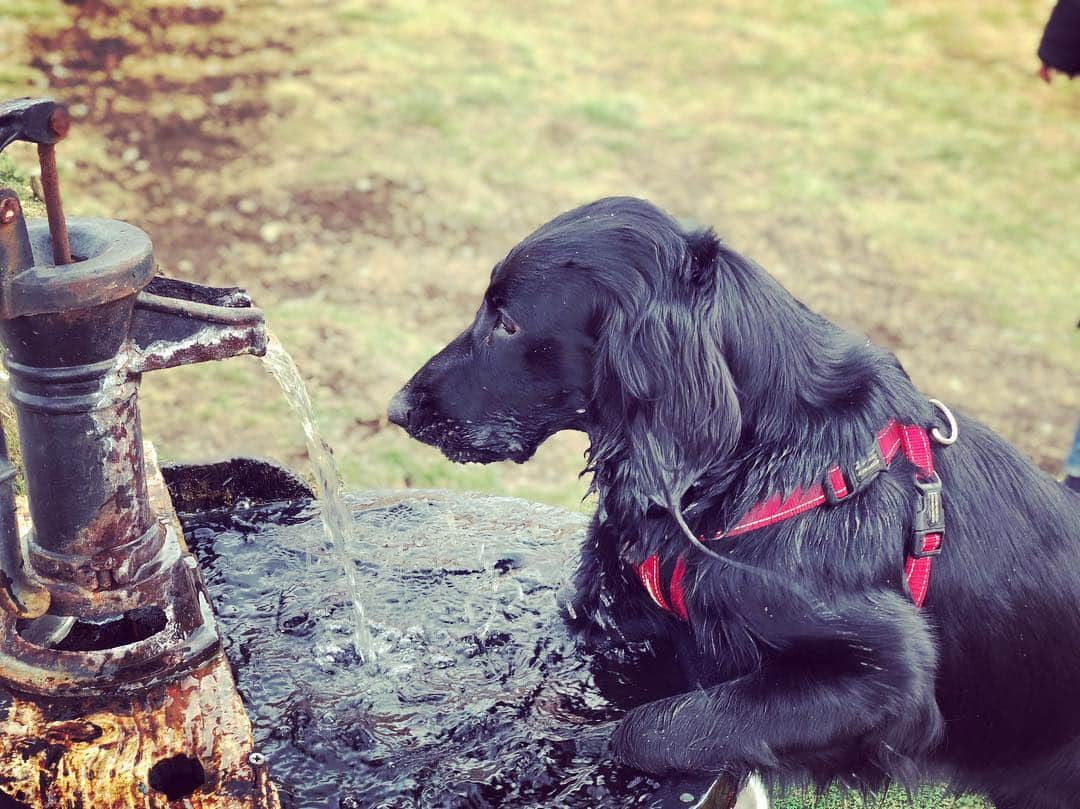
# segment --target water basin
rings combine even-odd
[[[662,678],[651,672],[645,684],[632,666],[606,659],[602,665],[576,648],[559,618],[554,595],[571,570],[586,526],[584,516],[514,499],[459,492],[356,492],[345,499],[353,521],[346,550],[355,576],[343,576],[312,501],[224,509],[182,516],[188,540],[201,563],[260,750],[266,755],[284,807],[576,807],[655,806],[669,786],[610,762],[605,748],[614,723],[626,709],[663,691]],[[363,600],[375,659],[362,663],[354,647],[354,597]],[[350,577],[361,592],[351,592]]]

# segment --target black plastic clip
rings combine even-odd
[[[852,494],[862,490],[880,474],[889,468],[889,462],[885,457],[877,440],[874,440],[870,454],[855,463],[851,476],[852,482]]]
[[[836,491],[833,485],[831,475],[826,473],[822,485],[828,503],[834,505],[865,489],[877,476],[889,468],[889,463],[886,459],[876,439],[871,450],[864,458],[856,461],[850,474],[845,477],[845,484],[848,492],[841,498]]]
[[[914,482],[919,491],[913,522],[911,542],[908,553],[910,557],[919,558],[933,557],[941,554],[945,528],[941,478],[935,473],[924,479],[915,474]],[[929,550],[925,550],[925,537],[930,534],[938,534],[941,539],[937,547]]]

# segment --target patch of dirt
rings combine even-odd
[[[191,253],[191,264],[200,266],[216,257],[219,246],[238,235],[234,229],[206,226],[208,212],[216,209],[215,169],[242,160],[262,137],[262,120],[270,108],[259,92],[282,72],[282,68],[268,68],[257,57],[266,49],[289,53],[288,40],[269,33],[256,44],[239,45],[226,24],[226,9],[212,6],[119,4],[90,0],[73,5],[68,25],[32,34],[29,46],[35,56],[32,64],[46,75],[53,91],[67,102],[76,118],[76,129],[89,125],[104,136],[108,164],[79,165],[79,183],[101,189],[105,210],[132,191],[139,195],[138,223],[154,233],[157,253],[169,264],[182,249]],[[118,195],[109,191],[120,184]]]
[[[361,178],[354,187],[339,188],[324,186],[298,190],[292,197],[297,207],[314,217],[319,228],[330,232],[350,234],[360,230],[391,243],[407,241],[431,245],[445,242],[451,235],[445,227],[431,224],[409,205],[409,196],[424,194],[424,188],[420,184],[409,187],[391,180],[379,178]]]
[[[238,29],[258,17],[232,18],[232,7],[140,5],[92,1],[73,4],[68,25],[30,35],[33,63],[75,113],[77,127],[91,126],[104,136],[109,163],[79,166],[79,183],[102,189],[104,210],[118,209],[152,233],[158,259],[171,271],[194,280],[210,280],[237,244],[255,245],[264,256],[281,255],[307,240],[361,231],[393,241],[417,240],[432,243],[445,235],[409,212],[408,198],[424,190],[373,176],[350,186],[312,184],[301,188],[285,188],[261,182],[276,156],[264,121],[272,110],[264,95],[267,85],[280,77],[303,78],[307,72],[290,67],[293,31],[284,26],[237,41]],[[138,211],[127,212],[124,196],[138,195]],[[110,196],[109,187],[123,186]]]

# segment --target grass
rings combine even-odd
[[[454,466],[385,424],[384,404],[426,356],[466,325],[493,263],[531,229],[562,210],[608,193],[645,196],[679,216],[714,225],[733,245],[756,258],[807,304],[893,348],[920,386],[989,423],[1054,472],[1080,408],[1076,379],[1076,301],[1080,299],[1080,242],[1075,225],[1076,178],[1080,175],[1080,82],[1038,83],[1034,52],[1049,4],[1028,0],[988,8],[971,0],[840,0],[651,4],[624,2],[594,8],[564,0],[518,4],[351,0],[290,6],[287,31],[274,4],[227,6],[221,23],[130,26],[146,12],[137,4],[70,23],[80,7],[12,0],[0,22],[0,96],[26,95],[65,78],[34,61],[32,35],[131,38],[132,52],[107,70],[85,66],[62,46],[55,50],[86,112],[59,151],[67,212],[125,217],[149,229],[166,270],[202,280],[248,285],[306,376],[324,430],[350,487],[429,486],[486,490],[582,509],[581,436],[556,436],[528,465]],[[148,374],[144,384],[144,429],[165,458],[260,454],[303,468],[303,436],[268,378],[252,360]],[[242,139],[246,149],[188,165],[168,152],[145,181],[121,158],[127,148],[169,139],[173,101],[181,116],[209,122],[204,134]],[[12,147],[0,161],[0,180],[25,192],[33,150]],[[915,801],[919,807],[976,807],[979,802],[927,793]],[[261,218],[273,219],[283,236],[271,246],[259,239]],[[194,215],[213,223],[195,238],[177,238]],[[145,99],[124,83],[170,87]],[[245,103],[264,111],[256,121],[230,114]],[[226,45],[207,56],[186,44],[217,41]],[[217,109],[206,100],[226,86],[232,101]],[[259,214],[237,215],[239,198],[257,201]],[[849,798],[821,796],[819,807],[853,806]],[[888,795],[881,806],[906,805],[906,796]],[[347,216],[348,228],[327,226],[334,216]],[[783,809],[805,806],[809,799],[794,796]],[[200,151],[195,134],[182,145]]]
[[[862,809],[867,806],[877,809],[966,809],[987,809],[987,803],[973,796],[953,796],[940,789],[926,789],[917,794],[913,800],[904,792],[898,789],[892,789],[886,794],[872,798],[866,805],[859,796],[854,794],[843,794],[835,790],[823,795],[817,795],[807,792],[793,792],[789,795],[771,798],[773,809],[805,809],[810,806],[816,809]]]
[[[429,176],[428,186],[458,200],[447,212],[451,226],[494,230],[506,207],[489,204],[493,189],[542,189],[543,203],[532,200],[533,225],[558,206],[612,190],[636,191],[709,221],[729,222],[736,237],[755,218],[805,217],[873,243],[899,267],[933,268],[910,275],[916,292],[980,299],[1003,329],[1031,321],[1068,324],[1073,318],[1071,296],[1047,290],[1076,291],[1080,245],[1064,236],[1070,178],[1079,170],[1076,94],[1068,87],[1039,88],[1029,75],[1041,8],[1032,4],[988,22],[962,3],[944,11],[915,4],[829,3],[731,4],[722,16],[685,5],[655,18],[631,5],[594,19],[560,10],[519,19],[490,6],[484,13],[401,3],[392,18],[346,17],[343,78],[389,100],[358,119],[359,137],[388,159],[379,163],[390,174]],[[1075,347],[1027,327],[1014,336],[1062,359]],[[455,159],[432,163],[430,148],[434,141]]]
[[[19,195],[25,217],[41,217],[45,215],[44,204],[33,197],[28,175],[17,167],[8,155],[0,153],[0,187],[4,187],[12,190]]]
[[[728,3],[722,14],[685,2],[659,12],[630,3],[593,15],[562,4],[541,4],[525,14],[493,4],[474,6],[401,2],[377,11],[346,4],[339,11],[339,36],[297,56],[305,68],[321,74],[341,95],[333,116],[345,115],[362,150],[336,155],[332,170],[350,175],[373,171],[400,183],[421,182],[427,193],[413,204],[454,239],[477,233],[477,261],[444,263],[433,250],[413,253],[424,262],[407,269],[442,284],[437,314],[405,325],[442,340],[470,313],[487,267],[520,236],[558,210],[605,193],[640,193],[673,211],[715,224],[738,246],[762,258],[799,296],[845,322],[865,328],[879,302],[861,293],[838,301],[836,287],[849,274],[893,285],[904,298],[943,300],[951,338],[930,333],[908,364],[920,375],[1005,432],[1016,417],[1010,378],[978,390],[965,377],[990,375],[1011,360],[1022,375],[1034,356],[1060,376],[1074,362],[1080,240],[1072,237],[1068,216],[1080,167],[1080,95],[1063,81],[1047,89],[1033,79],[1034,52],[1044,9],[1030,2],[990,15],[972,5],[880,2]],[[1074,392],[1049,390],[1051,422],[1027,448],[1052,467],[1078,403]],[[400,464],[399,480],[414,478],[410,458],[424,455],[399,436],[372,438],[394,448],[386,464]],[[328,113],[313,92],[283,129],[297,137]],[[383,316],[399,324],[399,310],[381,298],[356,328],[359,343]],[[401,287],[402,262],[391,261],[388,271],[372,270],[381,291]],[[582,490],[568,475],[566,496],[524,486],[525,494],[566,504]],[[793,246],[768,233],[778,221],[812,235]],[[517,470],[500,470],[493,484],[502,490],[522,491]],[[975,310],[981,330],[964,345],[961,325]],[[395,386],[416,366],[398,359]],[[459,474],[462,486],[479,479],[470,469]],[[900,315],[895,328],[913,330]]]

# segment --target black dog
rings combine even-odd
[[[614,197],[561,215],[518,244],[495,268],[475,322],[419,371],[390,404],[390,419],[456,461],[527,460],[542,441],[561,429],[579,429],[589,434],[588,468],[600,501],[576,575],[571,614],[587,639],[626,638],[670,644],[688,678],[685,692],[637,707],[624,718],[612,741],[618,758],[650,772],[761,773],[781,781],[808,779],[873,790],[885,783],[947,779],[959,788],[988,794],[1000,809],[1062,809],[1080,806],[1080,501],[980,423],[961,418],[955,445],[932,448],[944,503],[943,537],[936,481],[916,445],[938,421],[934,407],[916,390],[894,356],[804,308],[761,269],[720,243],[711,231],[688,232],[646,201]],[[764,509],[774,511],[816,490],[829,502],[792,517],[702,543]],[[937,549],[927,593],[909,591],[904,565],[926,568],[915,555]],[[887,463],[882,428],[902,431],[904,451]]]

